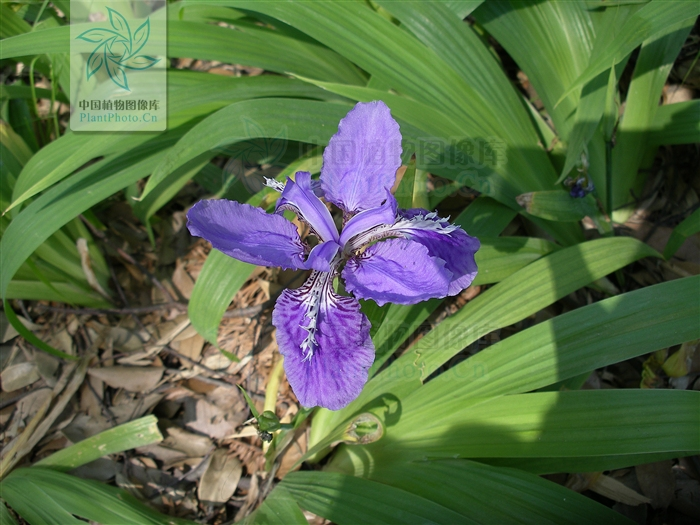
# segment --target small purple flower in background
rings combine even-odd
[[[584,198],[588,194],[592,192],[595,188],[592,181],[586,180],[588,179],[584,177],[580,177],[575,179],[568,177],[563,183],[570,188],[570,196],[574,198]]]
[[[206,200],[196,203],[188,213],[188,228],[192,234],[207,239],[215,249],[242,261],[260,265],[313,271],[301,288],[284,290],[277,301],[272,318],[287,377],[301,404],[306,407],[320,406],[335,410],[342,408],[358,396],[367,380],[368,371],[374,359],[374,348],[370,335],[370,322],[360,310],[358,299],[371,299],[382,305],[386,303],[413,304],[429,299],[456,295],[472,282],[477,273],[474,255],[481,244],[457,226],[423,209],[397,210],[397,203],[390,191],[401,163],[401,136],[398,125],[382,101],[357,104],[340,122],[338,130],[325,150],[319,185],[308,172],[297,172],[295,180],[287,179],[286,184],[269,180],[269,185],[281,192],[274,215],[246,204],[223,200]],[[319,242],[311,249],[302,241],[295,226],[281,215],[283,210],[291,210],[308,225]],[[318,195],[343,210],[343,227],[339,233],[328,208]],[[332,283],[339,274],[345,282],[345,289],[354,296],[338,295]]]

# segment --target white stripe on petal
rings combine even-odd
[[[352,238],[345,246],[345,253],[350,253],[360,249],[370,243],[374,241],[386,238],[395,237],[411,239],[413,233],[420,231],[429,231],[441,234],[448,235],[460,227],[449,223],[448,219],[440,218],[435,211],[424,214],[420,214],[410,218],[399,217],[394,224],[388,225],[380,225],[359,234]]]

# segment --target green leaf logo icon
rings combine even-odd
[[[86,76],[88,80],[102,68],[106,69],[109,77],[114,84],[126,90],[131,91],[128,85],[127,70],[144,70],[152,67],[161,60],[139,53],[148,41],[150,34],[150,17],[145,20],[133,33],[125,17],[115,10],[107,7],[111,29],[93,28],[82,33],[75,38],[96,44],[87,61]]]

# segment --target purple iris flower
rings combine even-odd
[[[481,243],[459,227],[424,209],[397,210],[397,203],[390,191],[401,163],[401,136],[399,127],[384,102],[357,103],[340,122],[338,132],[333,136],[324,152],[320,183],[312,180],[309,172],[299,172],[285,183],[268,181],[269,185],[282,192],[273,215],[251,205],[225,200],[202,200],[188,211],[188,228],[193,235],[205,238],[218,250],[234,258],[253,264],[312,271],[301,288],[284,290],[277,301],[272,318],[289,383],[303,406],[320,406],[335,410],[342,408],[358,396],[367,380],[369,369],[374,359],[374,348],[370,335],[370,322],[360,310],[358,299],[372,299],[380,306],[386,303],[413,304],[429,299],[455,295],[470,285],[477,273],[474,255]],[[281,214],[290,209],[308,226],[318,242],[312,249],[301,239],[296,227]],[[339,231],[328,208],[319,195],[343,211],[343,227]],[[352,296],[336,293],[334,279],[340,275]]]

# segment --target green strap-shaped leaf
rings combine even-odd
[[[79,359],[75,356],[70,355],[49,345],[41,340],[21,323],[14,311],[6,299],[3,301],[4,305],[4,312],[9,322],[18,333],[28,342],[43,351],[60,358],[68,360],[75,360]]]
[[[424,44],[439,56],[470,86],[478,93],[480,101],[474,100],[473,104],[486,104],[493,110],[493,118],[502,130],[501,137],[512,137],[512,142],[517,143],[524,139],[532,143],[536,143],[536,136],[529,117],[512,85],[500,65],[473,29],[458,18],[447,7],[435,2],[398,2],[387,0],[378,0],[377,3],[391,13]]]
[[[40,281],[15,278],[11,280],[6,291],[6,299],[40,300],[62,302],[72,304],[78,304],[90,308],[109,308],[114,306],[107,301],[100,295],[91,290],[87,290],[71,283],[52,281],[45,283]]]
[[[225,311],[234,296],[249,277],[255,266],[232,258],[216,250],[212,250],[208,256],[194,287],[188,307],[188,313],[190,320],[197,331],[210,343],[217,345],[218,327]]]
[[[30,482],[23,480],[15,480],[3,483],[3,497],[18,514],[31,525],[81,525],[85,522],[78,519],[68,512],[41,488]],[[36,504],[39,499],[40,505]]]
[[[212,112],[234,102],[254,98],[276,97],[329,98],[329,93],[297,80],[280,77],[266,76],[232,78],[196,72],[172,71],[168,73],[168,114],[169,128],[174,129],[183,123]],[[127,134],[116,136],[112,134],[83,134],[67,133],[38,151],[25,166],[14,188],[12,208],[61,180],[94,158],[127,151],[154,139],[150,134]],[[207,88],[203,92],[201,86],[206,80]],[[271,133],[278,133],[279,127]]]
[[[22,85],[4,85],[0,86],[0,98],[15,99],[31,99],[35,96],[39,99],[52,99],[52,93],[50,89],[40,88],[35,88],[34,93],[33,94],[30,86]],[[56,93],[56,100],[68,104],[69,102],[67,97],[60,91]]]
[[[340,525],[353,525],[359,523],[368,523],[392,525],[398,523],[410,525],[434,524],[479,523],[466,516],[434,502],[417,493],[410,493],[392,486],[343,474],[320,472],[293,472],[286,476],[281,486],[285,488],[301,507]]]
[[[653,146],[661,145],[686,144],[700,142],[700,100],[695,100],[665,105],[658,107],[652,123],[648,138],[649,144]]]
[[[2,27],[0,30],[0,36],[4,39],[31,31],[31,26],[8,5],[3,3],[4,4],[0,4],[0,16],[2,16]]]
[[[3,44],[0,48],[0,59],[14,58],[44,54],[49,50],[53,53],[68,53],[70,50],[70,26],[60,26],[32,32],[28,32],[7,38],[3,39]]]
[[[591,52],[595,35],[588,11],[582,1],[550,2],[530,2],[500,1],[496,2],[485,2],[472,15],[510,54],[526,74],[547,110],[561,139],[567,140],[572,128],[572,122],[578,102],[578,92],[566,98],[559,104],[555,105],[564,92],[584,70]]]
[[[625,103],[625,111],[617,129],[615,146],[612,151],[612,169],[613,177],[612,205],[614,210],[630,201],[630,188],[637,195],[641,194],[647,175],[639,173],[640,167],[650,166],[655,153],[653,149],[648,148],[648,130],[652,126],[658,106],[658,100],[674,61],[677,57],[694,23],[695,19],[687,19],[667,27],[643,43],[635,67],[635,71]],[[671,4],[661,2],[671,12],[693,2],[675,2]],[[624,210],[614,219],[622,222],[633,210]],[[700,6],[695,8],[700,13]],[[660,2],[650,2],[655,5]]]
[[[7,525],[18,525],[16,520],[9,510],[4,502],[0,502],[0,523]]]
[[[588,498],[552,482],[530,474],[509,468],[499,468],[464,460],[444,460],[438,461],[407,463],[376,473],[375,479],[398,487],[410,493],[410,498],[420,495],[457,512],[473,523],[529,523],[534,525],[549,524],[554,525],[563,523],[572,524],[608,523],[631,524],[629,520],[620,514]]]
[[[151,217],[162,207],[168,204],[187,183],[197,175],[209,162],[216,152],[207,152],[191,160],[176,170],[171,173],[145,198],[138,201],[133,204],[133,209],[135,214],[143,223],[148,225],[149,229],[149,234],[152,234],[149,222]]]
[[[158,163],[163,154],[162,149],[173,144],[180,135],[182,130],[172,130],[154,139],[144,147],[130,151],[127,155],[109,157],[84,169],[51,188],[18,214],[9,225],[0,241],[0,265],[3,269],[0,279],[0,295],[4,297],[10,280],[25,260],[47,239],[56,231],[79,214],[123,188],[148,175]]]
[[[438,0],[454,13],[459,19],[464,19],[483,3],[485,0]]]
[[[228,5],[247,9],[274,17],[300,30],[318,40],[390,85],[415,99],[441,109],[449,114],[456,111],[461,118],[480,123],[487,129],[493,129],[487,114],[491,110],[469,104],[470,97],[474,92],[443,60],[408,33],[400,29],[368,6],[355,3],[342,3],[326,4],[317,2],[299,1],[287,3],[252,2],[231,0]],[[414,82],[418,78],[422,79],[420,83]]]
[[[194,57],[207,60],[216,60],[228,63],[240,63],[279,73],[293,73],[322,80],[342,82],[350,84],[366,84],[366,78],[354,65],[334,51],[318,44],[293,38],[268,29],[252,26],[246,26],[240,30],[193,22],[168,20],[168,57]]]
[[[448,395],[479,398],[531,391],[586,372],[684,342],[700,338],[700,325],[695,321],[700,318],[700,276],[667,282],[607,299],[564,314],[522,331],[474,355],[428,383],[416,393],[422,403],[440,403],[441,398]]]
[[[278,135],[281,127],[287,140],[325,144],[337,130],[337,124],[347,111],[347,106],[320,103],[315,101],[282,99],[266,99],[241,101],[230,105],[205,119],[190,130],[168,154],[150,177],[142,194],[142,199],[168,175],[190,159],[215,148],[248,139]],[[254,128],[249,125],[250,121],[255,123]]]
[[[243,31],[195,22],[171,20],[167,24],[169,57],[184,57],[223,61],[227,63],[241,63],[281,73],[292,72],[322,80],[339,81],[355,84],[364,84],[366,80],[356,67],[336,53],[320,45],[291,38],[273,31],[250,27]],[[70,49],[70,26],[62,26],[21,34],[5,39],[0,54],[0,59],[45,54],[49,48],[52,53],[68,53]],[[86,30],[92,28],[92,24],[75,24],[75,30],[80,32],[81,25]]]
[[[58,451],[34,464],[33,467],[40,467],[63,471],[68,471],[107,455],[121,452],[161,441],[163,437],[158,429],[156,417],[151,415],[118,426],[95,435],[64,449]]]
[[[340,448],[328,468],[334,470],[366,476],[373,473],[393,469],[395,465],[423,459],[452,458],[556,458],[673,452],[683,454],[689,451],[700,451],[700,392],[672,390],[626,390],[589,390],[519,394],[479,400],[455,396],[445,397],[440,404],[402,405],[402,416],[394,426],[387,426],[384,438],[356,452],[347,446]]]
[[[593,136],[606,110],[606,96],[615,94],[617,87],[617,79],[622,73],[627,61],[623,60],[619,65],[610,69],[610,73],[603,72],[593,79],[583,88],[572,126],[572,130],[569,136],[567,147],[565,163],[557,182],[561,182],[581,160],[581,154]],[[605,188],[605,184],[596,184],[599,195]],[[600,196],[605,203],[605,194]],[[589,171],[595,174],[595,169]],[[590,159],[586,160],[590,164]]]
[[[479,458],[479,462],[486,463],[490,465],[511,467],[540,475],[565,472],[600,472],[632,467],[639,465],[694,455],[695,451],[677,451],[653,453],[610,455],[602,456],[570,457],[511,458]]]
[[[454,223],[459,225],[464,228],[467,233],[478,238],[485,237],[497,237],[515,217],[518,214],[512,209],[488,197],[480,196],[468,206],[454,219]]]
[[[581,198],[572,197],[566,190],[548,190],[550,191],[531,192],[518,196],[517,201],[529,214],[546,220],[564,222],[577,222],[588,216],[595,217],[598,213],[597,203],[591,194]]]
[[[106,525],[185,525],[193,522],[161,514],[150,508],[130,494],[120,489],[91,480],[87,480],[49,469],[37,467],[16,469],[3,482],[3,492],[8,491],[11,495],[11,504],[22,516],[26,515],[32,525],[39,525],[44,523],[61,524],[83,523],[82,521],[66,519],[64,515],[74,515]],[[52,504],[42,510],[45,501]],[[52,512],[62,511],[52,517]]]
[[[243,525],[307,525],[308,521],[305,517],[292,495],[288,492],[284,486],[278,485],[265,499],[255,512],[246,518]]]
[[[674,255],[677,250],[681,247],[687,238],[696,233],[700,232],[700,208],[697,209],[674,229],[668,241],[663,253],[664,258],[668,259]]]
[[[685,1],[669,3],[663,0],[653,0],[647,3],[628,18],[620,25],[617,31],[609,31],[602,34],[597,38],[588,64],[575,82],[571,83],[563,97],[573,92],[601,73],[620,61],[646,40],[651,38],[677,24],[696,17],[700,14],[700,6],[697,2]],[[615,7],[607,9],[614,11]]]
[[[479,272],[472,284],[476,285],[489,284],[499,282],[513,274],[517,271],[538,259],[558,249],[557,245],[543,239],[524,237],[480,237],[481,246],[476,255],[476,260]]]

